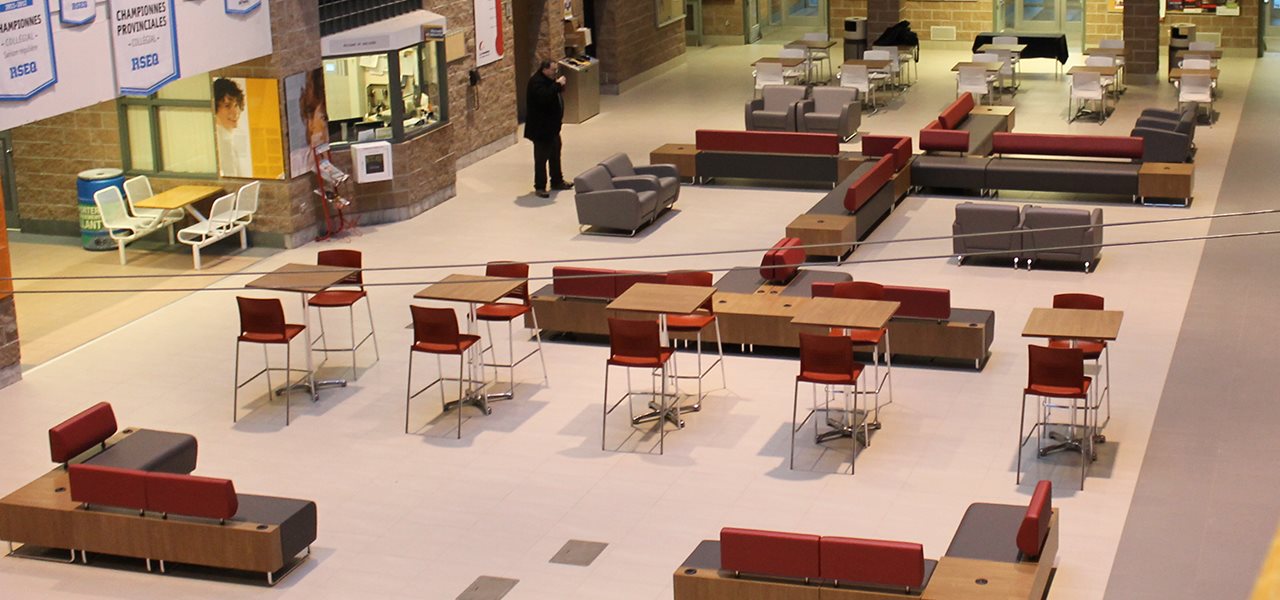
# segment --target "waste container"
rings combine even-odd
[[[560,60],[561,73],[567,79],[563,96],[564,109],[563,122],[573,124],[581,123],[599,113],[600,107],[600,73],[599,62],[596,58],[580,57]]]
[[[844,60],[861,59],[867,47],[867,17],[851,17],[844,20],[843,44]]]
[[[94,201],[94,194],[100,190],[110,187],[119,188],[123,197],[123,184],[125,179],[122,170],[113,168],[99,168],[79,172],[77,183],[77,194],[82,244],[84,249],[98,251],[115,249],[117,244],[108,237],[108,231],[103,227],[101,215]]]
[[[1189,48],[1191,42],[1195,40],[1196,32],[1196,25],[1189,23],[1178,23],[1172,25],[1170,31],[1170,37],[1168,49],[1167,69],[1171,69],[1177,67],[1177,61],[1174,55],[1180,50],[1184,50]]]

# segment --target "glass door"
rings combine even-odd
[[[1083,40],[1085,9],[1083,0],[997,0],[994,4],[995,27],[997,31],[1010,30],[1027,33],[1065,33],[1070,44],[1074,46],[1079,45]]]
[[[745,29],[744,33],[746,43],[751,44],[761,39],[761,21],[759,17],[762,6],[767,6],[761,4],[761,0],[748,0],[743,4]],[[770,0],[764,0],[765,3]]]

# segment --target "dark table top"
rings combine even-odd
[[[1028,47],[1020,53],[1020,58],[1053,58],[1064,64],[1068,61],[1069,55],[1067,40],[1064,33],[1039,33],[985,32],[978,34],[975,38],[972,48],[975,53],[983,45],[992,43],[993,38],[997,36],[1018,36],[1018,44],[1024,44]]]

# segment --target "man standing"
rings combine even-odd
[[[527,87],[527,110],[524,137],[533,142],[535,167],[534,190],[538,197],[550,197],[547,188],[549,167],[551,189],[568,190],[573,185],[565,182],[561,168],[561,143],[560,134],[564,112],[562,94],[567,79],[559,73],[558,63],[544,59],[539,66],[539,70],[531,77]]]

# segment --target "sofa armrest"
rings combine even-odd
[[[637,175],[633,176],[619,177],[612,179],[614,187],[620,190],[629,190],[634,192],[649,191],[660,191],[660,184],[658,178],[653,175]]]
[[[839,119],[839,130],[841,133],[848,132],[850,140],[857,133],[857,129],[861,123],[861,108],[860,103],[855,102],[842,107]]]
[[[1094,244],[1094,247],[1085,249],[1082,254],[1093,257],[1091,262],[1096,262],[1101,253],[1104,233],[1103,220],[1103,212],[1101,208],[1094,208],[1091,212],[1091,223],[1094,225],[1088,229],[1084,237],[1085,243]]]
[[[1143,138],[1143,162],[1155,162],[1178,163],[1187,162],[1190,155],[1190,140],[1188,136],[1171,130],[1140,126],[1131,131],[1130,136]]]
[[[749,131],[753,130],[754,112],[759,110],[763,110],[764,103],[763,99],[754,99],[745,103],[744,115],[745,129]]]
[[[640,226],[646,219],[639,197],[634,190],[607,190],[575,194],[575,202],[579,224],[584,225],[606,227],[616,229],[634,229]]]
[[[634,169],[638,175],[647,175],[660,178],[667,177],[678,178],[679,174],[676,166],[672,164],[654,164],[650,165],[635,166]]]

